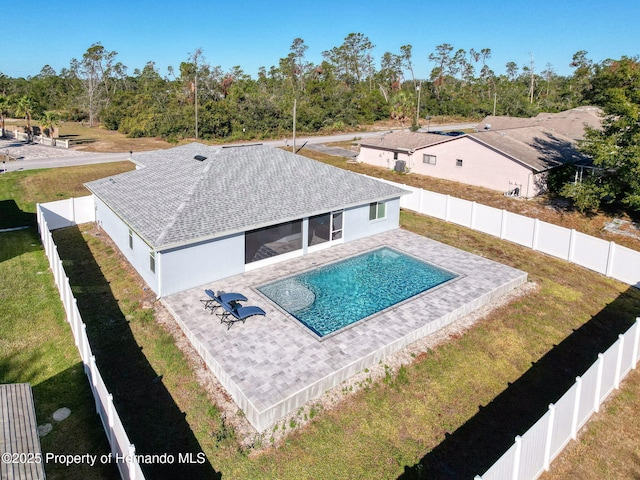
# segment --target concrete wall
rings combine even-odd
[[[487,188],[503,192],[511,191],[517,184],[521,186],[521,196],[530,197],[537,195],[540,191],[540,180],[536,181],[531,169],[477,142],[470,137],[463,137],[453,140],[420,149],[410,155],[398,152],[398,160],[404,160],[411,172]],[[358,157],[359,161],[392,169],[395,167],[394,152],[386,151],[363,146]],[[427,164],[423,162],[423,154],[436,156],[436,164]],[[462,160],[462,166],[457,166],[457,159]]]

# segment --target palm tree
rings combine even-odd
[[[54,128],[58,125],[59,118],[55,112],[49,111],[45,111],[43,119],[41,121],[43,131],[48,132],[48,135],[52,140],[54,132]]]
[[[16,114],[25,117],[26,125],[25,129],[28,136],[29,143],[32,138],[31,115],[33,108],[31,99],[27,95],[20,97],[16,103]]]

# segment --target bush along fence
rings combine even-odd
[[[383,180],[398,187],[408,190],[412,194],[401,197],[401,207],[482,232],[582,266],[636,287],[640,288],[640,252],[566,228],[521,215],[469,201],[421,189]]]
[[[530,480],[538,478],[542,473],[549,470],[551,462],[571,440],[575,440],[579,430],[599,408],[611,392],[618,388],[622,379],[637,365],[640,339],[640,316],[625,334],[620,334],[618,339],[604,354],[600,353],[597,360],[581,377],[577,377],[575,383],[556,404],[550,404],[547,412],[524,435],[515,437],[515,443],[496,463],[481,476],[476,476],[474,480]]]
[[[90,384],[98,413],[110,444],[112,457],[116,462],[122,478],[130,480],[144,480],[144,475],[136,459],[135,448],[129,440],[113,402],[113,397],[108,391],[95,362],[86,332],[86,326],[83,322],[67,276],[52,236],[48,221],[50,218],[57,228],[92,221],[93,197],[83,197],[36,206],[37,221],[40,237],[65,309],[67,320],[70,326],[84,366],[84,370]],[[64,222],[62,212],[71,213]],[[57,209],[61,213],[54,213]]]

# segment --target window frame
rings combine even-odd
[[[436,165],[437,161],[437,155],[423,154],[423,164],[432,165]],[[432,159],[434,161],[428,161]]]
[[[369,221],[373,221],[380,220],[386,218],[386,202],[371,202],[369,205]]]

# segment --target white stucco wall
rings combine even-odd
[[[150,268],[150,247],[133,231],[133,248],[129,248],[129,227],[109,208],[97,197],[95,198],[96,210],[96,221],[101,228],[107,233],[127,259],[154,292],[158,293],[159,288],[157,262],[156,258],[156,273],[152,272]]]
[[[160,252],[160,273],[162,280],[162,289],[159,295],[164,296],[198,286],[227,277],[245,272],[245,248],[244,233],[221,238],[181,248]]]
[[[503,192],[513,189],[516,184],[521,185],[521,196],[531,197],[537,195],[540,191],[540,179],[536,179],[531,169],[467,137],[463,137],[418,150],[411,155],[399,153],[397,159],[406,161],[411,172],[483,187]],[[358,157],[358,161],[393,169],[395,165],[393,158],[393,152],[374,149],[363,146]],[[436,156],[436,165],[423,163],[423,154]],[[455,164],[459,158],[464,164],[460,167]]]
[[[386,214],[385,218],[373,220],[369,220],[369,204],[345,210],[344,237],[344,241],[348,242],[394,229],[399,227],[400,205],[400,198],[390,200],[386,202]]]
[[[245,238],[243,233],[220,238],[183,247],[156,252],[155,257],[155,273],[150,269],[150,247],[133,232],[133,249],[129,245],[129,226],[100,200],[96,197],[96,220],[105,233],[108,234],[123,254],[158,296],[165,296],[244,272],[245,268]],[[344,243],[397,228],[399,224],[400,198],[385,201],[385,217],[369,221],[369,204],[344,210],[343,235]],[[283,255],[281,259],[285,260],[291,256]]]

